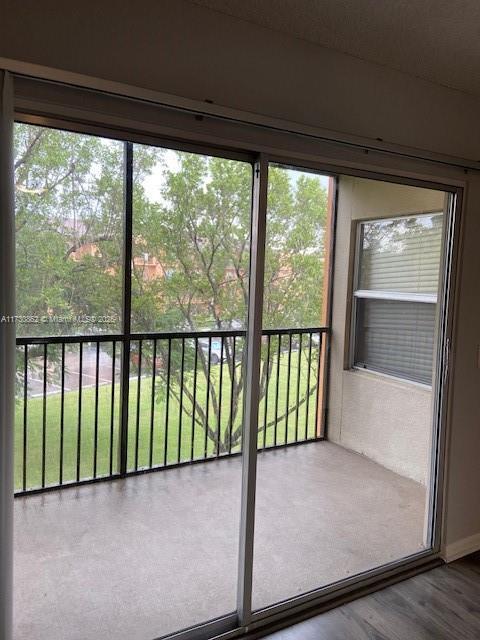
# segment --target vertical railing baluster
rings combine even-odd
[[[177,462],[180,463],[181,457],[182,434],[183,416],[183,398],[184,376],[185,354],[185,340],[183,337],[181,340],[181,364],[180,381],[179,404],[179,417],[178,432],[177,455]]]
[[[311,331],[309,334],[309,340],[308,363],[307,383],[306,396],[306,403],[305,426],[305,440],[309,439],[308,438],[308,423],[309,415],[310,393],[311,369],[312,345],[313,338],[313,334]]]
[[[138,344],[138,361],[135,421],[135,436],[131,433],[130,467],[126,473],[141,470],[144,450],[148,468],[154,468],[156,429],[155,420],[161,418],[155,406],[158,396],[156,387],[158,354],[166,340],[168,346],[166,386],[163,466],[194,461],[203,444],[203,459],[231,454],[234,448],[235,423],[244,419],[234,412],[237,392],[236,366],[238,347],[236,338],[240,337],[244,345],[244,336],[212,331],[203,336],[196,334],[157,334],[153,337],[142,334],[131,334],[134,343]],[[325,333],[322,328],[265,330],[261,350],[266,352],[260,377],[264,382],[264,404],[259,422],[263,427],[263,436],[257,435],[258,450],[316,438],[320,432],[321,391],[319,382]],[[78,398],[76,436],[76,455],[73,451],[73,481],[80,482],[100,478],[103,469],[101,393],[101,346],[104,340],[81,337],[78,341]],[[59,450],[59,460],[52,472],[62,487],[70,478],[68,408],[69,377],[66,368],[70,340],[57,339],[51,342],[39,340],[43,358],[40,363],[43,373],[40,419],[39,449],[34,482],[42,488],[48,487],[50,478],[49,443],[51,438],[48,419],[49,395],[49,370],[58,357],[56,350],[53,359],[51,344],[60,346],[61,373],[59,391],[59,441],[53,442],[53,448]],[[29,483],[28,449],[31,438],[28,423],[31,406],[29,395],[29,362],[31,358],[31,344],[20,338],[18,348],[23,348],[23,432],[19,432],[20,476],[18,485],[25,492]],[[112,341],[110,414],[109,436],[108,467],[110,476],[114,475],[114,452],[117,435],[115,431],[117,342],[125,343],[124,336],[115,337]],[[84,433],[83,379],[90,371],[84,372],[85,348],[93,363],[93,345],[95,345],[95,371],[92,389],[94,396],[93,425],[87,425],[88,444]],[[152,370],[149,400],[143,399],[151,407],[144,436],[142,422],[142,377],[145,368],[143,346],[145,340],[152,341]],[[207,357],[205,403],[199,402],[198,371],[199,357]],[[231,374],[230,397],[225,379],[225,362]],[[285,410],[285,428],[279,431],[279,416]],[[315,432],[311,432],[314,416],[311,404],[315,399]],[[173,379],[179,386],[179,395],[170,387]],[[286,379],[280,379],[285,355]],[[218,374],[212,368],[212,357],[219,365]],[[204,421],[204,433],[202,438],[200,414]],[[269,421],[273,428],[272,438],[268,435]],[[93,442],[93,460],[89,459],[91,442]],[[296,364],[291,353],[299,351]],[[176,404],[172,405],[172,399],[178,402],[178,426]],[[193,374],[191,379],[189,366],[193,361]],[[181,341],[179,353],[175,341]],[[157,443],[161,457],[161,443]],[[172,410],[175,415],[171,426]],[[301,408],[305,403],[305,416]],[[288,346],[284,345],[288,335]]]
[[[23,491],[26,491],[27,481],[27,458],[28,436],[27,419],[28,421],[28,344],[25,344],[24,355],[24,396],[23,419],[23,457],[22,462],[23,466],[22,471],[22,485]]]
[[[242,348],[241,365],[243,371],[245,369],[246,357],[246,338],[242,335]],[[243,397],[238,409],[240,413],[240,417],[239,422],[242,426],[244,422],[244,412],[245,406],[244,406]],[[238,444],[240,452],[243,452],[243,429],[240,429],[239,435],[240,435]],[[245,353],[245,359],[243,358]],[[243,393],[243,391],[240,392]]]
[[[96,353],[95,376],[95,385],[94,408],[94,449],[93,472],[93,478],[97,477],[98,446],[98,432],[99,388],[99,370],[100,348],[100,344],[98,340],[96,343]]]
[[[151,398],[150,421],[150,430],[149,453],[149,467],[152,468],[153,466],[153,455],[154,433],[155,398],[156,371],[157,349],[157,343],[156,339],[153,339],[153,355],[151,391]]]
[[[46,421],[47,399],[47,357],[48,359],[47,345],[45,342],[43,352],[43,396],[42,419],[42,440],[41,485],[44,489],[46,482]]]
[[[217,437],[217,441],[216,452],[217,458],[220,454],[221,427],[221,411],[222,403],[223,381],[223,368],[224,346],[224,338],[225,337],[221,336],[220,362],[219,388],[218,407]]]
[[[323,333],[319,333],[318,353],[317,364],[317,379],[316,402],[315,418],[314,433],[314,438],[318,437],[317,436],[317,432],[319,415],[320,387],[320,381],[321,363],[323,344]]]
[[[233,410],[235,387],[236,365],[236,336],[232,336],[232,366],[230,404],[229,432],[228,443],[228,451],[231,455],[232,447],[233,418]]]
[[[300,391],[301,369],[302,344],[303,335],[301,332],[299,335],[298,359],[297,376],[296,402],[295,427],[295,442],[299,441],[298,440],[298,435],[299,413]]]
[[[168,465],[167,464],[168,458],[168,441],[169,419],[169,408],[170,388],[171,366],[171,340],[169,337],[168,340],[167,369],[166,394],[165,419],[164,450],[164,466]]]
[[[286,444],[288,441],[288,432],[289,410],[290,383],[291,373],[291,364],[292,342],[292,335],[290,332],[289,336],[288,359],[288,365],[287,378],[286,401],[285,424],[285,436],[284,443]]]
[[[59,468],[59,484],[62,485],[63,483],[64,455],[64,414],[65,392],[65,343],[63,342],[61,346],[61,391],[60,414],[60,444],[59,451],[60,455]]]
[[[208,352],[207,375],[206,402],[205,423],[204,446],[204,458],[207,458],[208,438],[209,412],[210,398],[210,384],[211,362],[211,355],[212,339],[210,336],[208,339]]]
[[[81,431],[82,409],[82,399],[83,377],[83,344],[81,341],[79,344],[79,380],[78,403],[78,412],[77,435],[77,449],[76,472],[76,481],[79,482],[80,478],[81,454],[81,449],[82,435]]]
[[[278,415],[279,395],[280,366],[281,350],[281,343],[282,337],[280,333],[278,335],[277,362],[276,375],[276,386],[275,409],[274,436],[274,446],[278,445],[277,444]]]
[[[139,339],[138,344],[138,362],[137,385],[137,402],[136,411],[135,434],[135,447],[134,466],[136,472],[138,470],[139,448],[140,422],[141,391],[141,379],[142,357],[142,351],[143,341]]]
[[[266,447],[266,437],[268,417],[268,401],[269,377],[269,366],[270,354],[271,338],[270,333],[267,337],[267,353],[266,368],[265,388],[264,403],[264,417],[263,440],[263,449],[267,448]]]
[[[110,433],[109,456],[109,475],[112,476],[113,474],[113,452],[114,430],[115,397],[116,372],[115,368],[116,362],[116,341],[113,341],[112,346],[112,367],[111,376],[112,386],[111,393],[110,416]]]
[[[196,424],[195,418],[196,416],[196,409],[197,387],[197,378],[198,356],[198,339],[194,337],[194,347],[195,351],[194,356],[194,366],[193,389],[192,409],[191,442],[191,447],[190,458],[193,462],[194,456],[195,432]]]

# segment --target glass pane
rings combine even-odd
[[[442,213],[426,215],[364,223],[362,229],[360,252],[360,268],[359,289],[380,290],[416,293],[436,293],[438,286],[439,267],[441,248],[443,217]]]
[[[441,191],[342,175],[339,182],[335,252],[328,423],[328,442],[321,443],[332,466],[316,496],[324,508],[325,517],[321,535],[329,552],[317,565],[321,586],[424,551],[431,547],[430,492],[431,454],[436,450],[433,408],[435,401],[435,369],[439,308],[434,302],[441,293],[438,288],[442,273],[441,251],[445,214],[422,214],[426,212],[443,212],[447,194]],[[424,295],[433,302],[412,302],[377,299],[350,299],[349,282],[357,248],[351,232],[357,221],[364,227],[363,248],[359,287]],[[344,366],[350,360],[351,308],[359,310],[354,334],[357,363],[367,362],[369,370],[349,369]],[[412,379],[432,386],[415,385]],[[396,375],[395,379],[381,374]]]
[[[430,385],[432,381],[432,370],[435,328],[436,304],[370,299],[356,299],[357,311],[355,365]]]
[[[105,594],[116,593],[118,573],[114,573],[119,555],[128,556],[128,545],[121,545],[118,533],[125,526],[119,503],[113,504],[110,482],[56,491],[61,485],[112,477],[118,473],[121,342],[112,338],[121,328],[123,225],[124,206],[123,185],[124,144],[118,141],[23,124],[15,124],[15,177],[17,320],[17,359],[15,437],[15,490],[27,493],[15,501],[15,638],[34,637],[40,640],[67,639],[80,630],[83,639],[94,637],[104,620],[112,630],[123,598],[106,600]],[[49,487],[49,495],[28,493]]]
[[[269,166],[264,293],[264,334],[262,348],[258,437],[257,489],[253,583],[253,608],[258,609],[298,593],[297,576],[305,573],[302,592],[311,585],[310,559],[304,546],[316,545],[316,533],[301,531],[302,518],[296,519],[306,504],[304,499],[314,493],[314,478],[306,479],[305,472],[312,469],[311,452],[315,450],[323,431],[324,359],[326,340],[323,328],[327,317],[328,239],[332,215],[333,179],[315,173],[279,166]]]
[[[290,273],[288,249],[268,229],[283,215],[303,228],[311,218],[324,226],[325,232],[316,234],[317,252],[296,250],[292,254],[309,257],[305,275],[295,267],[294,292],[286,290],[279,294],[278,309],[286,315],[292,300],[299,308],[291,313],[298,323],[279,340],[274,336],[263,346],[259,435],[267,424],[266,447],[258,454],[253,590],[253,609],[258,610],[426,550],[432,545],[429,508],[431,456],[435,448],[432,409],[434,403],[433,388],[363,370],[345,368],[351,349],[346,338],[351,332],[351,280],[357,244],[351,230],[358,222],[378,218],[370,225],[364,224],[362,288],[428,293],[434,298],[440,281],[443,216],[420,214],[426,211],[443,211],[445,192],[341,175],[338,185],[331,319],[328,338],[321,331],[316,343],[301,332],[302,318],[299,310],[312,303],[308,315],[321,323],[327,298],[323,288],[330,258],[325,241],[329,231],[328,178],[271,166],[267,226],[267,261],[284,265],[284,273]],[[357,361],[374,360],[379,369],[431,382],[439,314],[435,303],[411,303],[358,298]],[[299,202],[294,190],[305,181],[319,195],[307,201],[318,206],[304,224],[300,218],[309,208],[305,206],[292,210],[292,202]],[[323,392],[325,377],[322,355],[327,339],[331,341],[327,392]],[[313,431],[301,431],[309,397],[309,422],[314,410]],[[266,323],[269,315],[271,268],[265,279]],[[318,285],[314,296],[306,295],[301,304],[299,298],[315,280]],[[376,277],[393,264],[390,281]],[[279,181],[284,185],[282,197],[274,197]],[[279,371],[278,412],[275,411],[277,392],[277,366]],[[404,277],[405,272],[415,275],[410,281]],[[421,250],[414,244],[422,237]],[[307,352],[312,344],[312,360]]]
[[[139,145],[135,145],[135,193],[133,227],[132,330],[137,332],[175,330],[241,329],[245,327],[248,290],[251,190],[251,165],[227,159]]]
[[[17,349],[17,390],[15,448],[15,487],[17,491],[33,489],[111,474],[117,471],[119,375],[120,345],[109,338],[109,334],[120,331],[123,239],[123,143],[102,138],[18,123],[15,127],[15,184],[17,337],[25,340]],[[81,343],[59,337],[85,335],[95,337],[97,341]],[[54,340],[39,345],[34,338],[54,336]]]
[[[241,452],[244,380],[245,330],[247,317],[252,177],[252,165],[227,159],[134,144],[135,189],[133,219],[132,330],[155,333],[156,337],[132,340],[130,363],[130,400],[127,470],[175,466],[194,461],[205,463],[175,468],[151,476],[150,494],[157,519],[157,537],[140,536],[140,548],[148,544],[156,560],[153,564],[143,552],[137,554],[144,573],[138,579],[138,588],[154,589],[159,598],[149,613],[152,637],[167,634],[235,611],[241,480],[241,456],[229,457]]]
[[[104,634],[123,640],[158,637],[235,612],[239,531],[246,311],[248,300],[252,167],[246,163],[134,145],[133,191],[132,323],[134,330],[150,333],[133,336],[129,343],[111,333],[120,331],[124,200],[124,143],[18,124],[17,129],[17,274],[20,313],[48,316],[45,323],[18,323],[15,476],[16,490],[26,493],[15,501],[16,635],[41,640],[69,640],[80,633],[83,640]],[[127,477],[119,478],[122,450],[127,460]],[[102,311],[116,316],[111,326],[98,319]],[[127,416],[126,447],[122,449],[122,416]],[[58,322],[60,311],[73,315],[70,322]],[[123,362],[129,367],[120,385]],[[29,492],[49,488],[48,494]]]
[[[272,165],[269,169],[267,238],[266,243],[263,321],[265,329],[317,327],[325,311],[324,281],[326,274],[324,267],[326,244],[327,189],[328,177]]]
[[[15,130],[16,279],[17,311],[17,336],[78,335],[105,332],[114,333],[120,331],[122,288],[123,145],[119,142],[97,137],[17,123]]]

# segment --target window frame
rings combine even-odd
[[[437,291],[435,294],[366,289],[360,289],[360,280],[362,241],[364,225],[375,223],[384,223],[430,216],[442,216],[442,231],[441,241],[443,247],[445,232],[445,210],[434,210],[413,212],[406,214],[392,215],[385,217],[371,217],[354,220],[352,224],[351,262],[353,266],[349,296],[347,327],[349,334],[346,344],[348,350],[345,369],[364,372],[369,374],[391,379],[399,382],[417,386],[428,390],[432,390],[433,382],[428,384],[412,378],[394,374],[388,371],[368,366],[360,366],[355,360],[357,337],[358,300],[379,300],[431,304],[437,305],[439,301],[439,288],[441,297],[441,287],[437,287]],[[442,278],[443,248],[440,253],[439,270],[439,278]],[[434,359],[432,373],[432,381],[435,367],[436,346],[434,344]],[[438,308],[434,316],[438,317]],[[435,330],[435,338],[437,335],[437,330]]]

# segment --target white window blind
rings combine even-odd
[[[361,223],[357,259],[357,287],[354,292],[355,303],[354,342],[354,362],[356,366],[427,384],[432,382],[436,309],[441,254],[443,219],[442,213],[430,214]]]

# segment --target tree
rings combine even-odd
[[[160,151],[158,163],[163,165],[157,198],[147,206],[134,206],[135,253],[141,266],[134,267],[133,294],[133,326],[140,331],[227,329],[245,326],[248,300],[249,253],[252,168],[247,164],[225,159],[180,153],[168,164]],[[321,315],[323,280],[324,234],[326,211],[326,192],[317,177],[302,173],[292,178],[291,172],[279,167],[272,167],[269,176],[268,216],[265,276],[264,326],[273,328],[317,326]],[[242,433],[241,404],[243,398],[245,350],[239,360],[233,355],[233,340],[225,338],[223,348],[232,396],[229,421],[220,428],[220,388],[209,383],[209,415],[207,419],[205,402],[194,398],[194,390],[185,385],[185,370],[192,378],[197,360],[202,378],[207,384],[211,376],[210,360],[201,345],[189,344],[182,354],[170,355],[171,367],[169,373],[172,392],[178,397],[181,389],[189,401],[184,404],[184,412],[191,418],[194,411],[197,424],[204,429],[220,453],[239,445]],[[161,264],[161,271],[169,276],[146,280],[141,264],[141,254],[156,256]],[[275,359],[267,357],[267,344],[263,344],[260,398],[264,398]],[[165,385],[165,368],[159,372],[159,387]],[[167,361],[166,345],[159,345],[162,360]]]
[[[118,143],[105,143],[98,138],[18,124],[15,129],[16,160],[15,165],[16,203],[17,273],[17,315],[37,318],[37,323],[18,325],[18,333],[24,335],[75,332],[82,326],[74,320],[65,324],[47,321],[54,317],[90,315],[101,305],[111,313],[119,314],[120,289],[121,229],[122,212],[121,147]],[[89,247],[94,255],[81,251]]]
[[[145,332],[237,329],[246,325],[248,290],[252,166],[242,162],[135,145],[133,193],[132,331]],[[17,294],[19,316],[55,316],[110,315],[118,319],[108,330],[119,331],[122,293],[123,197],[123,143],[90,136],[25,125],[15,125],[16,158]],[[267,245],[265,271],[264,327],[274,327],[317,325],[321,316],[326,192],[317,176],[271,166],[269,174]],[[183,351],[171,350],[170,393],[179,397],[180,385],[188,400],[182,410],[196,421],[220,452],[239,444],[241,436],[241,408],[245,351],[240,344],[234,358],[232,339],[226,338],[222,346],[232,389],[231,431],[220,428],[218,389],[211,382],[213,368],[201,343],[183,342]],[[19,325],[18,332],[24,335],[95,331],[106,328],[74,321],[68,324],[55,323]],[[205,399],[194,398],[193,381],[195,362],[198,374],[209,389],[208,418]],[[267,377],[271,375],[273,360],[262,355],[261,396],[265,394]],[[156,384],[165,386],[167,367],[160,367]],[[164,363],[168,359],[167,345],[159,342],[159,356]],[[152,363],[152,350],[145,349],[145,364]],[[148,274],[146,264],[154,262],[157,274]]]

